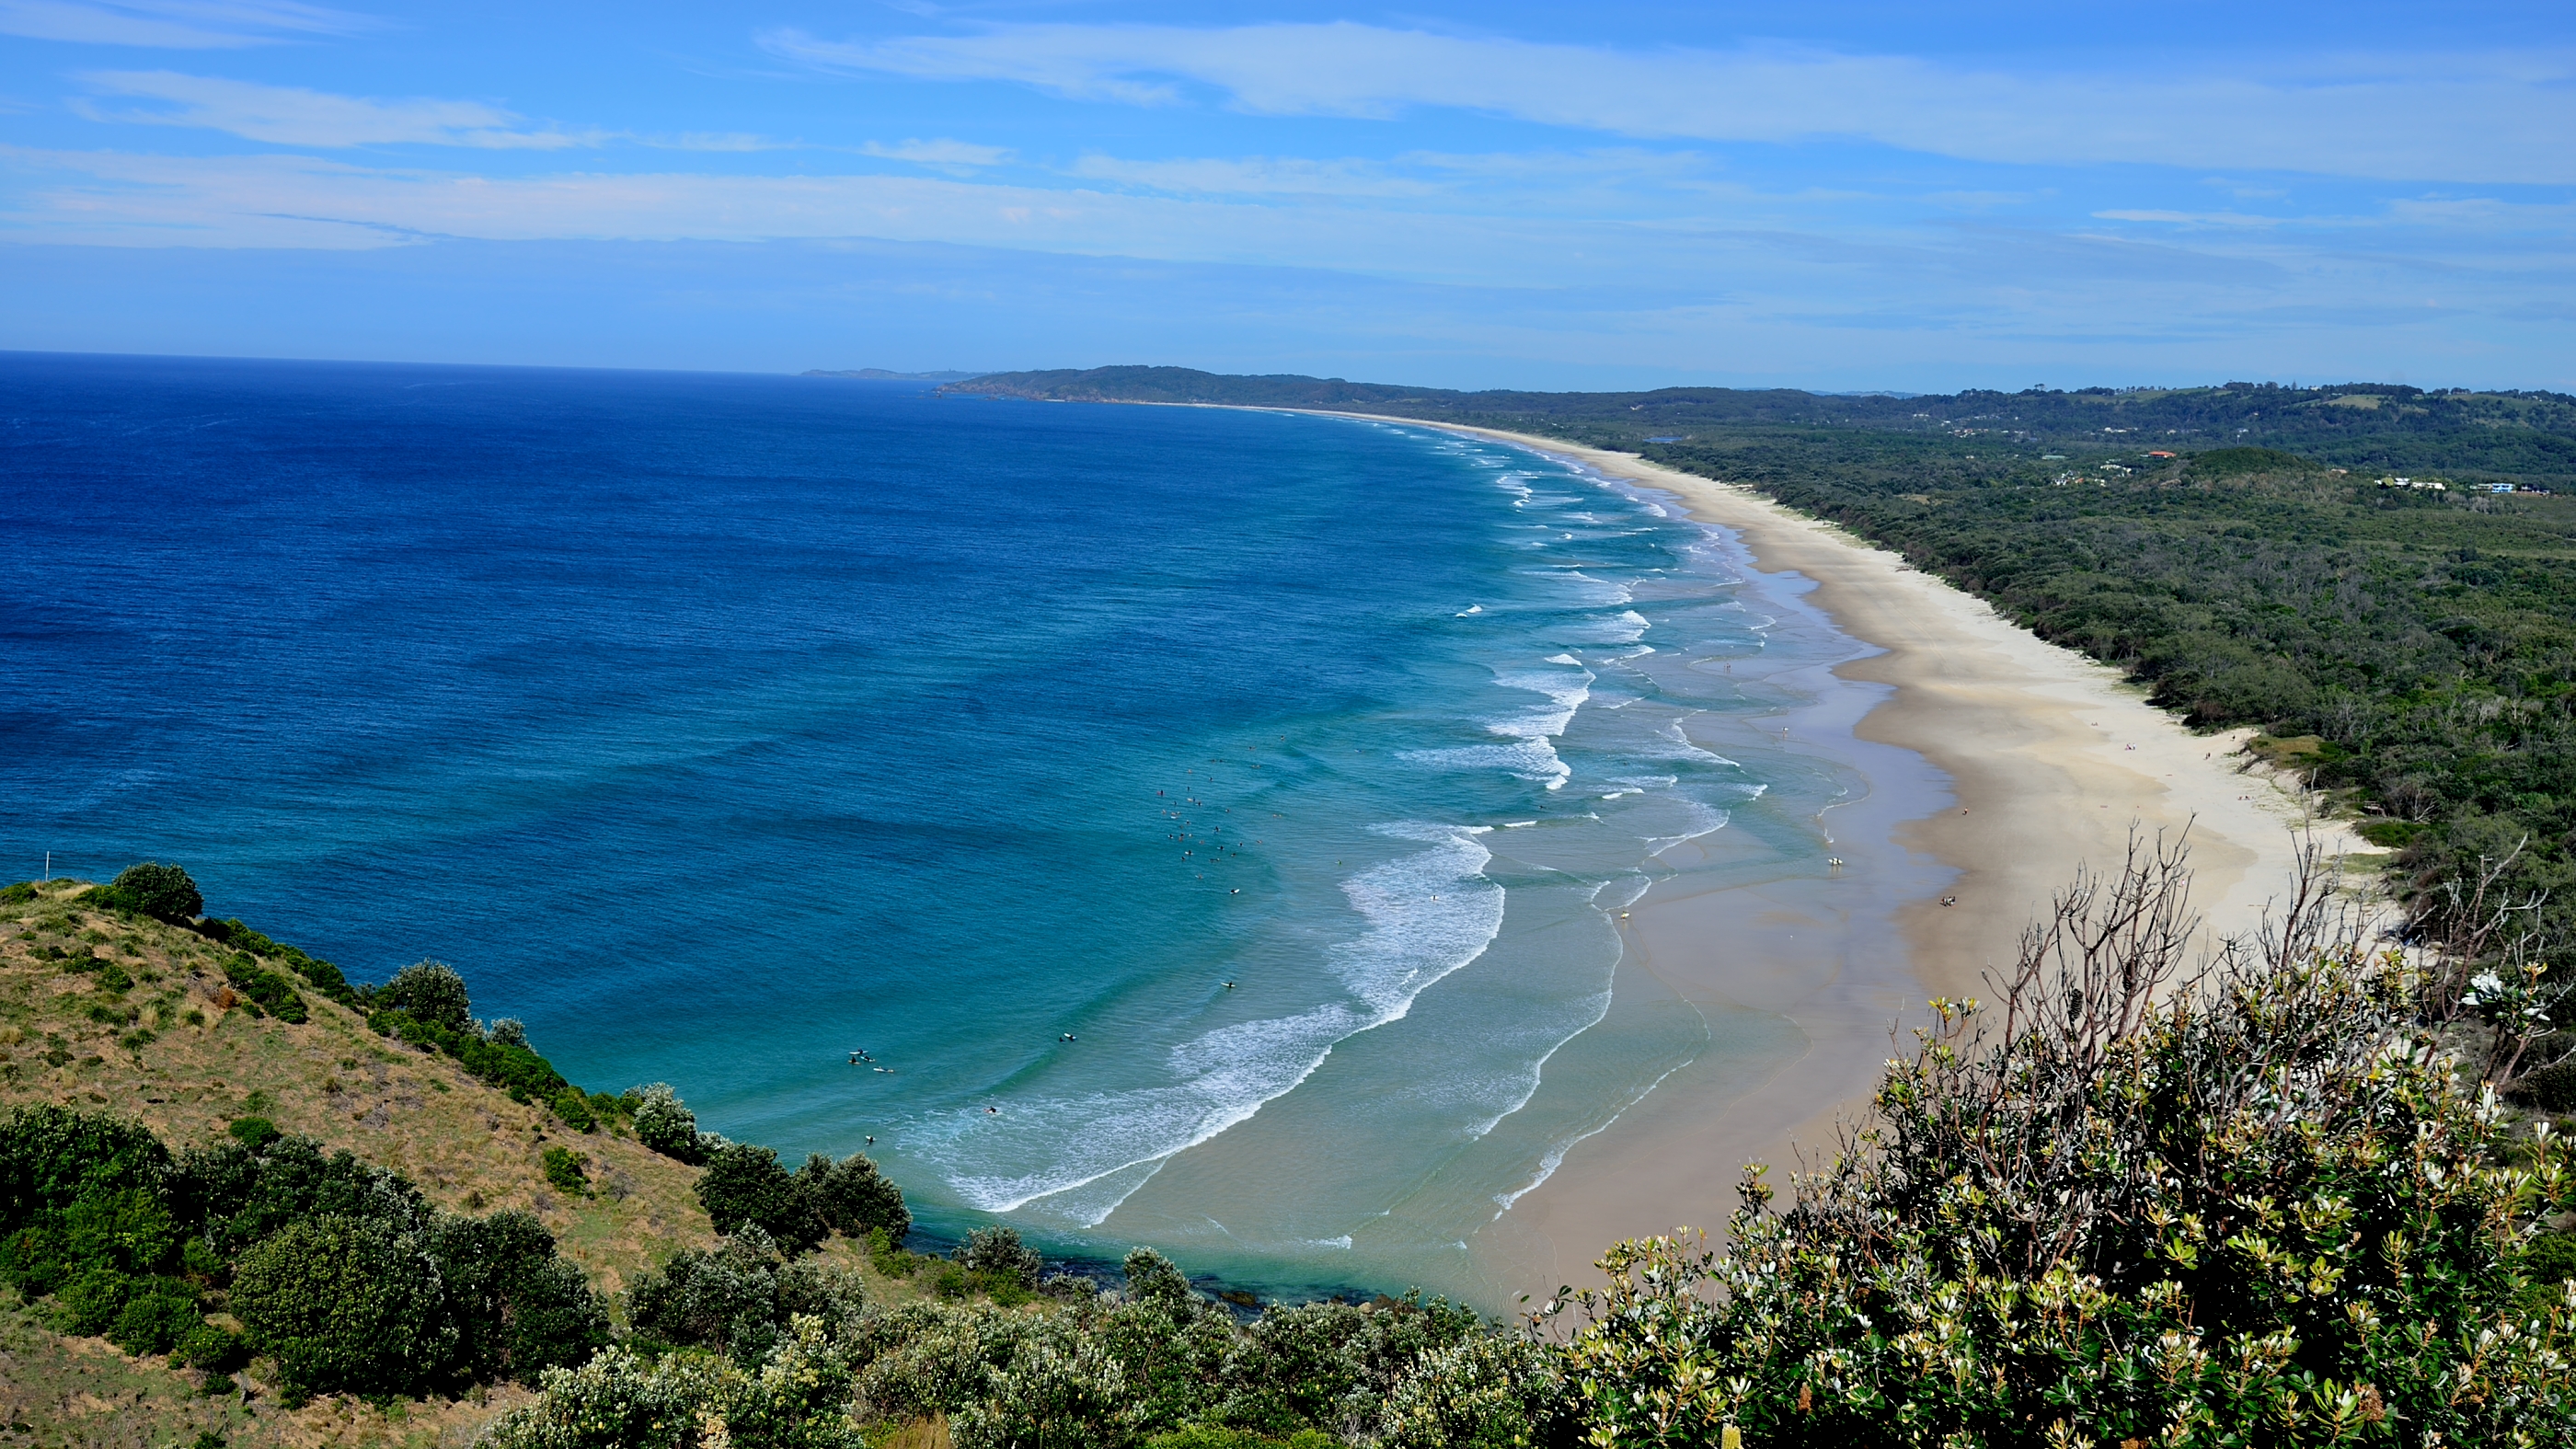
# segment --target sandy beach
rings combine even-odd
[[[1553,1178],[1518,1202],[1486,1249],[1489,1270],[1540,1291],[1597,1277],[1590,1265],[1607,1243],[1683,1225],[1721,1231],[1744,1163],[1766,1161],[1783,1191],[1799,1157],[1830,1155],[1836,1120],[1863,1105],[1890,1050],[1890,1024],[1922,1019],[1928,997],[1989,997],[1986,973],[2010,968],[2023,928],[2083,865],[2117,868],[2133,826],[2173,836],[2188,827],[2197,907],[2212,935],[2250,933],[2293,875],[2299,830],[2310,829],[2331,854],[2368,851],[2344,826],[2311,820],[2299,799],[2243,765],[2247,731],[2194,735],[2111,669],[2034,637],[1981,601],[1834,526],[1800,515],[1752,491],[1619,454],[1526,435],[1463,428],[1671,494],[1694,518],[1736,532],[1759,570],[1813,582],[1809,598],[1838,628],[1880,651],[1837,667],[1836,675],[1890,687],[1854,731],[1861,739],[1917,752],[1948,776],[1952,798],[1890,825],[1895,845],[1947,867],[1952,907],[1934,897],[1891,902],[1907,960],[1882,963],[1831,948],[1838,915],[1830,893],[1804,881],[1692,894],[1658,887],[1632,909],[1621,989],[1667,990],[1710,1012],[1755,1008],[1792,1019],[1809,1043],[1800,1058],[1758,1082],[1737,1071],[1679,1072],[1607,1130],[1575,1146]],[[1728,849],[1723,831],[1705,848]]]

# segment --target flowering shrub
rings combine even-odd
[[[677,1096],[667,1083],[654,1083],[638,1088],[629,1094],[635,1101],[632,1113],[633,1127],[637,1140],[648,1148],[680,1161],[693,1163],[702,1160],[699,1150],[700,1136],[694,1114]]]
[[[1705,1445],[1734,1423],[1752,1443],[2266,1445],[2576,1444],[2575,1288],[2527,1305],[2519,1249],[2539,1218],[2576,1197],[2565,1144],[2545,1132],[2510,1141],[2498,1105],[2418,1023],[2418,979],[2399,955],[2369,953],[2307,896],[2263,949],[2177,986],[2172,967],[2190,933],[2179,854],[2157,854],[2114,881],[2084,881],[2028,944],[1990,1047],[1975,1036],[1987,1013],[1943,1002],[1910,1059],[1890,1062],[1869,1123],[1779,1211],[1761,1169],[1748,1171],[1722,1252],[1680,1235],[1622,1244],[1603,1261],[1612,1278],[1571,1349],[1595,1444]]]

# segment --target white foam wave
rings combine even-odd
[[[1548,657],[1544,662],[1575,666],[1581,666],[1581,660],[1575,656],[1567,653],[1562,653]]]
[[[1522,779],[1545,783],[1548,789],[1558,789],[1571,772],[1545,736],[1523,738],[1511,744],[1480,745],[1403,752],[1400,759],[1447,768],[1476,769],[1498,767]]]
[[[1630,585],[1593,577],[1578,570],[1565,570],[1554,574],[1556,578],[1578,584],[1585,604],[1594,606],[1627,605],[1634,600],[1634,588]]]
[[[1170,1081],[1151,1087],[1013,1104],[1005,1115],[972,1114],[945,1134],[951,1143],[995,1162],[1024,1162],[1043,1154],[1048,1165],[1023,1173],[952,1171],[949,1180],[963,1202],[986,1212],[1008,1212],[1038,1204],[1090,1227],[1098,1224],[1172,1155],[1224,1132],[1304,1081],[1347,1036],[1404,1018],[1420,992],[1481,956],[1501,929],[1504,890],[1481,873],[1491,856],[1475,839],[1482,829],[1403,821],[1375,828],[1379,834],[1430,846],[1365,869],[1344,882],[1344,893],[1365,922],[1360,935],[1329,948],[1326,961],[1353,1000],[1323,1003],[1296,1015],[1233,1023],[1172,1047],[1165,1059]]]
[[[1497,674],[1496,682],[1504,687],[1545,694],[1555,707],[1488,723],[1486,727],[1492,733],[1518,738],[1554,737],[1561,735],[1588,696],[1595,677],[1587,671],[1575,676],[1554,672],[1514,672]]]
[[[1698,801],[1684,799],[1681,803],[1687,808],[1688,825],[1678,834],[1644,837],[1650,855],[1659,854],[1676,846],[1712,833],[1725,827],[1730,818],[1729,812]]]
[[[1678,719],[1667,722],[1660,732],[1679,747],[1678,753],[1681,757],[1705,760],[1714,763],[1741,768],[1737,762],[1696,745],[1687,738]]]

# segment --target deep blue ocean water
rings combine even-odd
[[[539,1049],[585,1088],[671,1081],[711,1129],[794,1153],[871,1148],[939,1232],[1004,1215],[1061,1251],[1160,1242],[1195,1269],[1262,1286],[1431,1284],[1481,1294],[1467,1242],[1666,1073],[1711,1051],[1791,1051],[1766,1019],[1719,1020],[1677,1001],[1613,1003],[1617,912],[1668,869],[1656,852],[1724,828],[1774,842],[1764,859],[1807,870],[1822,852],[1806,822],[1855,788],[1849,768],[1763,745],[1761,722],[1797,701],[1734,663],[1847,657],[1849,642],[1787,631],[1712,535],[1641,497],[1523,451],[1400,425],[1257,412],[991,403],[837,379],[18,355],[0,365],[0,876],[108,875],[145,857],[185,864],[224,913],[377,980],[423,956],[459,966],[484,1017],[522,1017]]]

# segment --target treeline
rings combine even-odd
[[[2061,480],[2067,466],[2036,462],[1975,465],[1910,440],[1841,433],[1740,436],[1649,450],[1676,467],[1754,486],[1803,511],[1834,520],[1994,604],[2033,632],[2121,668],[2197,727],[2256,726],[2281,743],[2270,757],[2336,792],[2375,842],[2400,848],[2406,886],[2435,930],[2451,901],[2447,888],[2509,858],[2505,892],[2541,906],[2512,927],[2566,940],[2576,888],[2576,499],[2499,497],[2393,488],[2283,454],[2216,451]]]
[[[2465,470],[2535,482],[2576,483],[2576,397],[2543,391],[2474,392],[2358,382],[2308,388],[2246,383],[2176,388],[1970,390],[1955,394],[1820,394],[1791,389],[1669,388],[1638,392],[1461,391],[1288,375],[1235,376],[1171,367],[1117,366],[987,375],[941,388],[949,395],[1042,400],[1183,403],[1348,410],[1546,433],[1631,451],[1660,436],[1705,443],[1702,430],[1850,428],[1968,442],[1963,452],[1990,456],[1996,447],[2020,444],[2127,451],[2180,445],[2201,449],[2245,443],[2308,453],[2350,467],[2411,472]]]

